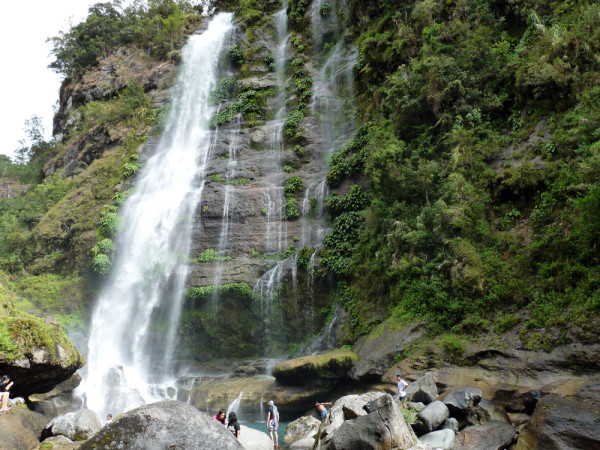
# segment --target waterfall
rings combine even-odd
[[[97,300],[91,323],[91,331],[88,346],[88,364],[79,392],[85,392],[88,407],[104,417],[107,413],[118,414],[145,403],[172,397],[173,389],[166,388],[170,377],[168,372],[176,344],[175,339],[188,271],[185,262],[189,252],[191,229],[196,204],[202,193],[204,171],[210,155],[211,141],[207,123],[214,111],[209,101],[209,94],[216,84],[218,64],[227,39],[232,30],[232,13],[216,15],[202,35],[192,36],[183,51],[183,63],[173,94],[172,108],[165,131],[154,153],[140,172],[133,195],[128,198],[122,209],[123,228],[117,235],[113,269]]]
[[[239,420],[240,416],[240,406],[241,400],[243,396],[243,391],[240,391],[240,393],[236,399],[229,404],[227,409],[226,416],[228,421],[230,412],[235,412],[238,417]]]

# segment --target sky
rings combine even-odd
[[[75,25],[86,17],[89,6],[102,0],[21,0],[2,3],[3,22],[0,28],[0,39],[3,61],[0,73],[0,153],[12,157],[15,149],[19,146],[18,141],[26,137],[24,121],[35,115],[42,117],[47,139],[51,138],[53,110],[58,101],[61,77],[46,67],[53,60],[50,56],[51,44],[46,42],[47,38],[57,36],[60,31],[68,31],[70,21]]]

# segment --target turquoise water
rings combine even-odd
[[[248,422],[240,421],[241,424],[253,429],[258,430],[264,432],[268,435],[269,434],[266,425],[266,421],[260,422]],[[289,445],[283,442],[283,438],[285,433],[285,427],[291,422],[283,422],[283,421],[279,423],[278,429],[279,447],[284,448],[289,447]]]

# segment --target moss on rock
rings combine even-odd
[[[294,385],[321,382],[327,383],[345,376],[349,369],[358,361],[358,357],[352,350],[346,349],[340,349],[316,355],[298,358],[285,361],[277,365],[273,370],[273,375],[280,383]]]
[[[45,392],[69,377],[84,364],[84,358],[74,346],[70,343],[57,321],[51,316],[39,317],[16,310],[13,303],[14,295],[0,280],[0,372],[9,374],[15,382],[12,392],[18,395],[25,395],[35,392]]]

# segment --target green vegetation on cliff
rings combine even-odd
[[[340,154],[334,156],[327,182],[333,188],[362,169],[369,186],[370,206],[365,203],[352,207],[331,204],[334,230],[326,239],[324,264],[346,281],[339,296],[355,318],[355,332],[363,333],[390,314],[399,319],[427,319],[433,331],[449,330],[476,334],[490,325],[489,319],[521,315],[525,345],[553,345],[573,339],[598,341],[597,323],[600,310],[600,263],[597,245],[600,240],[599,128],[600,84],[600,6],[593,1],[545,2],[526,0],[485,2],[477,0],[428,0],[404,2],[351,0],[349,24],[360,53],[354,70],[358,90],[356,103],[366,120],[372,120]],[[566,330],[553,338],[543,331],[552,327]]]
[[[50,64],[51,68],[64,75],[75,79],[79,77],[102,56],[106,56],[111,51],[121,45],[136,45],[157,58],[164,58],[179,48],[184,42],[188,26],[198,24],[202,7],[194,6],[186,0],[151,0],[147,2],[136,2],[122,10],[110,3],[98,3],[90,7],[86,20],[72,27],[69,31],[51,39],[55,60]]]

